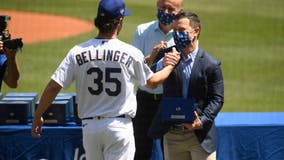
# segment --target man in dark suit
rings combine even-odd
[[[221,109],[224,101],[224,87],[221,64],[218,60],[200,48],[199,49],[198,40],[201,29],[200,19],[196,14],[188,12],[181,12],[175,16],[174,25],[174,38],[176,47],[182,54],[180,62],[168,78],[163,84],[164,90],[163,97],[171,97],[192,98],[196,101],[194,105],[195,109],[194,114],[195,118],[193,123],[179,124],[175,124],[167,122],[163,122],[161,118],[161,106],[159,109],[155,117],[149,130],[149,136],[154,138],[163,137],[164,143],[164,152],[165,160],[216,160],[216,127],[214,121],[215,118]],[[164,63],[168,60],[167,54],[164,55]],[[158,68],[163,64],[159,61],[156,68]]]

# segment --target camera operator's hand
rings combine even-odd
[[[3,41],[0,41],[0,51],[3,51]]]

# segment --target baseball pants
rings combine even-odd
[[[85,151],[87,160],[130,160],[134,159],[135,149],[135,144],[133,132],[133,127],[132,122],[130,118],[103,118],[100,119],[83,120],[82,125],[83,123],[83,144]]]

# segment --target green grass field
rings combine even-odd
[[[225,102],[222,111],[248,111],[252,112],[267,111],[271,112],[278,111],[284,111],[284,21],[284,12],[283,8],[284,4],[284,0],[240,0],[236,1],[230,0],[201,0],[197,1],[185,0],[184,6],[185,10],[196,12],[201,17],[202,27],[202,31],[200,39],[200,46],[216,57],[221,60],[225,84]],[[70,48],[76,44],[91,38],[96,35],[96,29],[92,32],[66,39],[25,45],[22,53],[18,54],[19,65],[21,69],[21,75],[20,84],[17,89],[11,89],[3,84],[2,93],[5,94],[8,92],[36,92],[41,94],[50,77]],[[0,9],[7,9],[48,13],[75,17],[87,20],[91,22],[95,16],[97,11],[98,0],[24,0],[1,0]],[[127,8],[132,11],[132,15],[126,18],[123,30],[120,35],[120,39],[129,42],[134,33],[136,26],[141,23],[149,21],[155,18],[156,13],[155,0],[138,1],[134,0],[125,0]],[[70,88],[61,92],[74,92],[74,85]]]

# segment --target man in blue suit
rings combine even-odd
[[[164,152],[165,160],[216,160],[216,127],[214,121],[215,118],[221,109],[224,101],[224,86],[220,60],[219,61],[201,48],[199,48],[198,41],[201,29],[200,19],[196,14],[188,12],[181,12],[175,16],[174,24],[174,39],[177,49],[182,53],[181,59],[179,63],[163,85],[164,92],[162,97],[169,97],[192,98],[195,100],[195,110],[194,112],[195,118],[193,123],[179,124],[175,124],[167,122],[163,122],[161,118],[161,106],[154,118],[148,134],[153,138],[164,137]],[[167,61],[167,54],[165,54],[164,61]],[[163,63],[159,61],[156,68]]]

